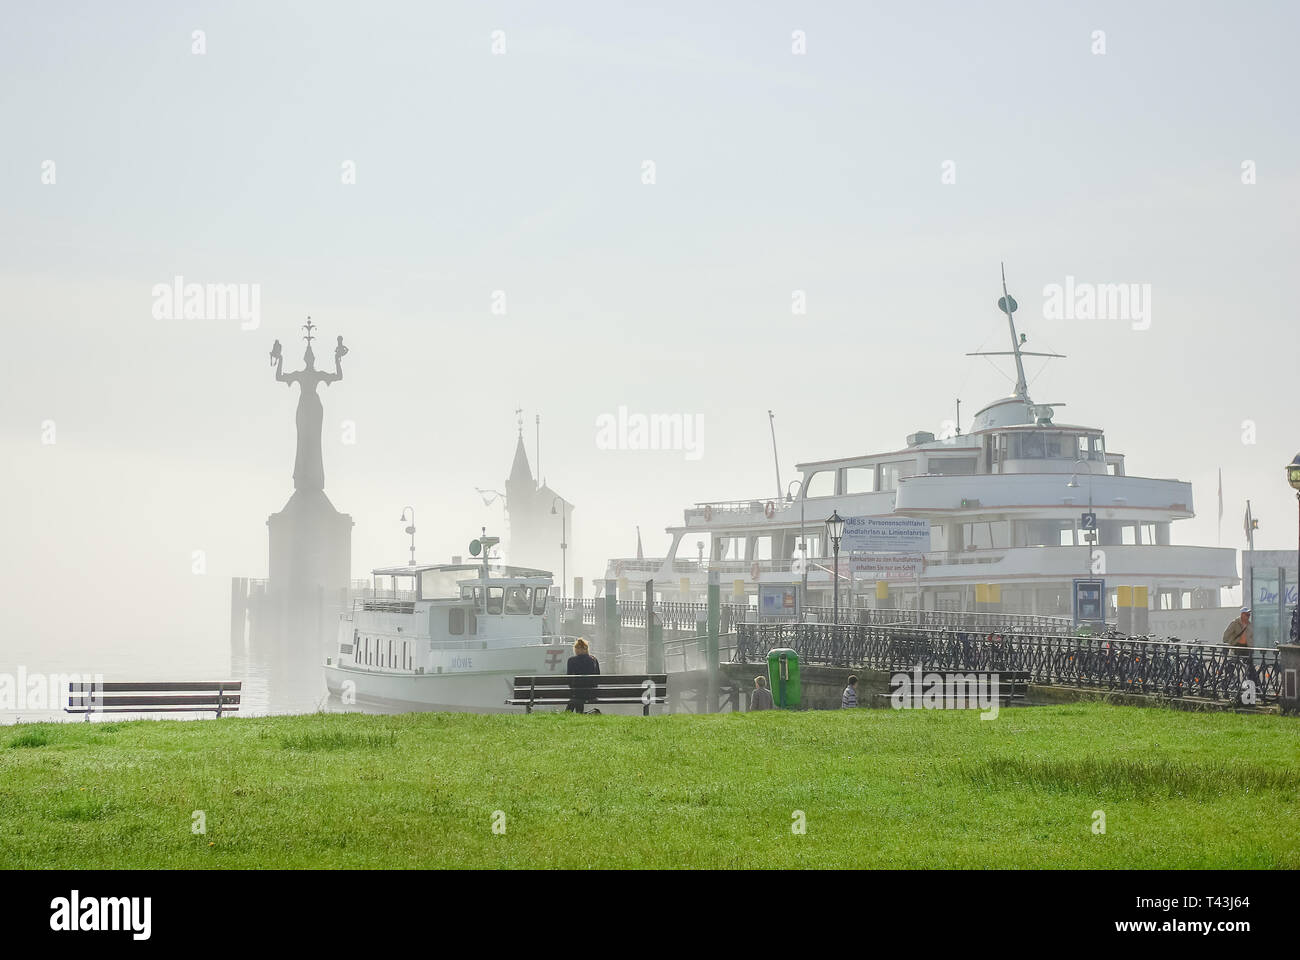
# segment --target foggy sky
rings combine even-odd
[[[602,576],[606,557],[633,555],[638,523],[649,555],[660,555],[689,503],[776,494],[766,409],[775,409],[783,485],[798,461],[897,449],[915,429],[939,430],[960,396],[964,418],[1011,389],[1008,372],[966,351],[1007,348],[997,266],[1003,260],[1031,348],[1070,355],[1027,365],[1035,400],[1066,402],[1056,421],[1101,426],[1131,474],[1191,480],[1198,517],[1173,525],[1175,543],[1217,544],[1216,470],[1224,469],[1223,546],[1241,547],[1244,499],[1254,500],[1260,548],[1294,548],[1297,510],[1281,469],[1300,447],[1295,410],[1297,202],[1295,7],[1267,4],[869,4],[690,4],[266,4],[9,5],[1,32],[0,307],[4,317],[0,497],[6,541],[0,566],[8,623],[0,660],[65,645],[151,645],[162,656],[223,652],[231,575],[266,576],[266,520],[292,493],[295,390],[274,382],[266,354],[277,337],[297,370],[305,315],[320,325],[322,366],[338,334],[350,345],[343,382],[322,388],[326,494],[354,518],[353,575],[407,557],[400,508],[416,507],[420,560],[444,560],[503,519],[473,488],[501,488],[514,451],[516,406],[524,407],[530,460],[534,413],[542,414],[541,473],[575,506],[569,575]],[[1152,325],[1042,319],[1044,285],[1081,281],[1152,285]],[[180,275],[190,282],[260,284],[260,328],[228,320],[154,319],[151,289]],[[703,453],[598,450],[595,420],[624,406],[634,412],[703,415]],[[807,315],[791,315],[793,290],[807,291]],[[806,32],[807,54],[791,54],[792,31]],[[491,314],[494,290],[506,291],[507,315]],[[356,423],[357,443],[340,443],[342,420]],[[1091,54],[1093,30],[1105,30],[1107,53]],[[1256,163],[1258,183],[1242,185],[1242,162]],[[343,162],[356,163],[356,184],[339,182]],[[190,52],[196,29],[206,31],[206,54]],[[57,443],[41,444],[43,422],[56,423]],[[491,54],[494,30],[504,31],[506,54]],[[943,162],[954,161],[957,182],[941,184]],[[41,183],[45,161],[56,161],[56,183]],[[1258,442],[1242,443],[1244,420],[1254,421]]]

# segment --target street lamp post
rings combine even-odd
[[[832,545],[834,557],[833,588],[833,623],[838,625],[838,602],[839,580],[838,559],[841,539],[845,522],[838,514],[837,510],[833,510],[832,514],[825,522],[826,531]]]
[[[1093,515],[1093,485],[1092,480],[1093,474],[1090,462],[1079,458],[1074,461],[1075,465],[1082,463],[1088,468],[1089,479],[1088,490],[1088,513]],[[1091,545],[1098,541],[1096,528],[1088,533],[1092,536],[1085,545],[1087,549],[1085,568],[1085,575],[1091,575],[1092,567]],[[1067,485],[1069,489],[1078,489],[1077,471]]]
[[[409,525],[404,530],[411,538],[410,550],[411,558],[408,563],[409,566],[415,566],[415,535],[416,531],[415,522],[415,513],[413,507],[408,506],[403,508],[399,521],[406,522],[408,511],[410,515]]]
[[[1296,490],[1298,513],[1300,513],[1300,454],[1297,454],[1286,469],[1288,482],[1291,487]],[[1300,628],[1300,603],[1297,603],[1297,611],[1293,616],[1293,627],[1291,639],[1293,643],[1300,643],[1300,635],[1296,635]],[[1298,539],[1297,570],[1297,577],[1300,582],[1300,539]]]
[[[801,574],[801,585],[798,597],[798,608],[796,612],[796,619],[801,623],[806,602],[808,557],[807,552],[807,542],[805,528],[805,513],[806,499],[803,495],[803,479],[796,479],[791,481],[786,490],[785,497],[787,503],[792,502],[791,488],[798,484],[799,489],[800,511],[800,545],[799,543]]]
[[[553,500],[551,507],[551,515],[557,514],[556,505],[557,501],[561,504],[560,513],[562,521],[562,539],[560,544],[562,555],[561,597],[565,596],[564,592],[567,586],[567,518],[564,503],[557,495]]]

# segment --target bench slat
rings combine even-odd
[[[505,703],[511,705],[523,705],[542,706],[567,705],[570,701],[569,697],[563,698],[541,698],[530,700],[525,698],[505,700]],[[645,702],[637,697],[620,697],[618,698],[601,698],[593,700],[583,700],[586,706],[599,706],[607,704],[641,704]],[[661,704],[666,702],[666,698],[656,698],[652,703]]]
[[[84,693],[95,691],[108,693],[123,692],[195,692],[210,691],[215,695],[218,689],[228,692],[239,692],[242,688],[242,681],[223,681],[205,682],[191,681],[173,682],[167,681],[145,682],[131,682],[107,681],[101,684],[85,683],[72,683],[68,684],[70,693]]]
[[[646,679],[652,680],[658,685],[666,684],[668,679],[666,674],[651,675],[647,674],[624,675],[626,674],[587,675],[547,674],[535,676],[517,676],[513,678],[513,685],[517,687],[569,685],[573,679],[587,679],[600,683],[609,683],[627,685],[639,685]]]
[[[145,707],[150,705],[165,706],[175,706],[190,705],[195,707],[215,709],[219,703],[223,706],[240,703],[240,695],[224,695],[219,698],[215,696],[128,696],[112,695],[101,697],[77,696],[69,697],[69,705],[81,706],[91,703],[118,706],[128,706]]]
[[[554,685],[547,687],[536,687],[536,695],[556,696],[576,692],[615,696],[640,696],[647,688],[661,693],[667,690],[667,685],[656,685],[652,688],[648,688],[637,685],[602,686],[598,687],[584,686],[559,686]],[[526,697],[532,695],[534,689],[525,686],[513,688],[515,696]]]
[[[78,708],[64,708],[64,712],[76,714],[95,713],[113,713],[117,712],[132,713],[183,712],[191,713],[196,712],[215,712],[216,708],[214,707],[199,709],[191,707],[162,707],[150,708],[128,707]],[[238,711],[239,706],[228,706],[222,708],[222,713],[234,712]]]

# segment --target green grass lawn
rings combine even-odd
[[[329,715],[189,721],[46,724],[0,727],[0,867],[127,868],[166,867],[1047,867],[1300,867],[1300,725],[1289,718],[1073,704],[1010,710],[991,722],[972,712],[871,710],[641,718],[616,716],[415,714],[397,716]],[[204,811],[206,834],[192,833],[193,813]],[[804,812],[806,833],[793,832],[795,810]],[[1105,833],[1094,833],[1094,811],[1105,812]],[[495,811],[504,812],[504,833],[493,832]]]

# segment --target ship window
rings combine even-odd
[[[957,475],[974,475],[976,467],[976,458],[931,458],[928,462],[927,470],[929,474],[950,476]]]
[[[505,596],[505,613],[511,615],[529,614],[531,606],[531,588],[519,585],[513,585],[507,588]]]
[[[463,635],[465,624],[465,611],[461,608],[452,608],[448,613],[448,631],[450,635],[457,636]]]
[[[477,616],[475,612],[471,611],[468,617],[468,633],[471,635],[477,635]]]
[[[1010,459],[1041,459],[1045,457],[1044,436],[1040,433],[1034,432],[1012,434],[1011,439]]]
[[[822,470],[807,478],[804,494],[805,498],[827,497],[835,495],[835,470]]]
[[[916,470],[916,460],[904,460],[881,465],[881,479],[880,490],[884,491],[897,490],[899,479],[914,475]]]
[[[425,600],[454,598],[458,595],[457,580],[464,578],[465,571],[428,570],[420,572],[420,598]]]
[[[533,611],[534,615],[543,615],[545,612],[548,594],[548,588],[544,587],[540,587],[535,590],[534,596]]]
[[[487,603],[487,613],[490,615],[498,615],[502,613],[502,607],[504,592],[504,588],[499,586],[492,586],[488,588]]]
[[[875,492],[876,486],[875,466],[862,466],[860,467],[847,467],[844,471],[844,494],[858,494]]]

